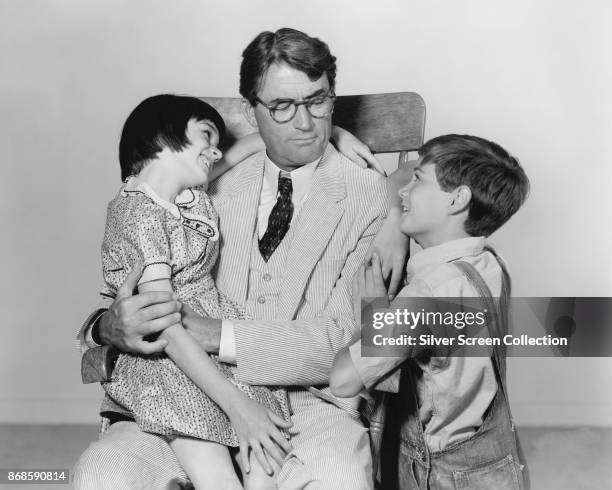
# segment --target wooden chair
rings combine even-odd
[[[333,123],[349,131],[369,146],[373,153],[399,153],[398,168],[404,168],[408,160],[408,152],[417,150],[423,142],[425,121],[425,104],[421,96],[412,92],[359,95],[337,96],[333,116]],[[252,133],[254,130],[245,119],[241,111],[241,98],[231,98],[201,97],[208,103],[215,107],[221,114],[225,120],[230,141]]]
[[[333,115],[333,123],[349,131],[369,146],[373,153],[399,153],[398,169],[408,171],[408,152],[417,150],[423,142],[425,119],[425,103],[418,94],[410,92],[392,93],[342,96],[337,98]],[[242,112],[240,98],[201,97],[207,102],[216,108],[225,119],[229,143],[255,131],[246,120]],[[378,393],[365,416],[369,423],[374,465],[373,469],[376,483],[380,487],[381,475],[379,462],[384,424],[387,393]],[[109,379],[116,351],[105,347],[95,349],[91,349],[83,356],[82,371],[83,382],[96,382]]]
[[[336,100],[333,116],[333,123],[349,131],[366,144],[373,153],[399,153],[398,168],[404,171],[412,171],[408,167],[408,156],[410,151],[415,151],[423,144],[425,120],[425,103],[421,96],[412,92],[340,96]],[[369,421],[370,437],[373,456],[373,473],[376,486],[381,488],[382,474],[380,462],[388,393],[376,393],[364,416]],[[253,128],[248,124],[241,111],[241,98],[216,98],[204,97],[201,98],[216,108],[225,119],[229,141],[236,139],[253,132]]]

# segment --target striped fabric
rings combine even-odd
[[[336,352],[358,336],[359,327],[353,317],[351,297],[352,279],[374,237],[380,228],[388,210],[388,197],[385,179],[374,172],[362,169],[345,158],[329,144],[314,174],[311,190],[299,214],[292,224],[293,235],[282,282],[279,286],[278,308],[272,318],[235,322],[238,378],[252,384],[275,385],[328,385],[330,367]],[[255,229],[258,203],[262,180],[264,154],[260,153],[218,179],[208,191],[220,216],[220,230],[223,242],[216,278],[218,288],[239,304],[247,304],[252,237]]]
[[[287,458],[278,477],[279,489],[372,489],[370,450],[367,431],[354,416],[356,400],[335,400],[328,387],[329,373],[335,353],[359,335],[359,327],[353,318],[351,297],[352,279],[387,214],[388,196],[385,180],[376,173],[362,169],[339,154],[329,145],[315,172],[309,194],[291,226],[282,277],[275,285],[275,308],[258,308],[257,320],[235,322],[238,378],[252,384],[294,386],[288,390],[293,412],[292,442],[294,449]],[[77,464],[75,486],[82,489],[175,488],[183,481],[184,475],[169,447],[160,437],[142,433],[134,423],[117,423],[85,452]],[[217,267],[216,279],[218,288],[239,304],[248,305],[257,299],[249,284],[251,261],[263,172],[264,153],[260,153],[224,175],[211,186],[209,193],[220,216],[221,254]]]
[[[187,478],[166,440],[159,436],[142,432],[134,422],[117,422],[110,427],[97,442],[92,443],[80,458],[74,469],[73,487],[78,490],[177,490],[185,486]]]
[[[378,174],[360,168],[341,156],[330,144],[314,173],[310,191],[283,242],[267,264],[256,253],[256,220],[263,173],[264,154],[257,155],[217,181],[209,191],[220,217],[220,230],[223,242],[216,278],[218,288],[239,304],[244,304],[256,320],[234,321],[238,378],[251,384],[294,386],[289,392],[295,435],[292,439],[294,450],[283,466],[278,479],[279,488],[327,488],[366,489],[372,486],[370,449],[367,431],[356,419],[358,399],[336,399],[328,387],[330,369],[336,352],[359,334],[359,327],[353,318],[351,294],[353,277],[386,216],[388,199],[386,183]]]

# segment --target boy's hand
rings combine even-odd
[[[362,265],[357,273],[357,283],[361,298],[387,298],[388,303],[388,293],[384,281],[380,259],[378,253],[374,252],[371,261]]]
[[[378,254],[381,263],[382,277],[389,280],[388,296],[391,301],[401,287],[405,272],[405,267],[407,259],[409,255],[410,242],[408,237],[400,231],[399,226],[401,219],[401,211],[394,207],[390,212],[382,227],[374,239],[366,255],[366,262],[371,260],[374,254]]]

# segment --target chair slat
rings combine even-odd
[[[408,151],[414,151],[423,143],[425,119],[425,103],[419,94],[412,92],[338,96],[336,102],[333,117],[334,124],[348,130],[369,146],[374,153],[382,153]],[[230,140],[234,140],[253,132],[254,128],[247,122],[241,110],[241,98],[203,97],[202,99],[214,106],[225,119]]]

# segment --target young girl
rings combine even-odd
[[[197,98],[169,95],[158,95],[145,100],[134,109],[124,125],[120,145],[120,162],[124,184],[109,205],[102,254],[105,286],[101,294],[113,297],[131,269],[141,263],[142,276],[138,284],[138,291],[174,291],[180,300],[202,315],[218,318],[247,318],[246,312],[217,290],[210,273],[216,261],[219,248],[218,217],[206,193],[197,189],[264,146],[257,134],[248,136],[227,151],[224,160],[217,147],[226,130],[221,116],[210,106]],[[209,356],[178,322],[161,334],[167,342],[164,356],[121,355],[116,364],[112,381],[104,384],[107,394],[120,405],[129,410],[142,430],[168,436],[179,461],[196,488],[241,488],[227,447],[238,447],[244,483],[249,488],[275,487],[263,447],[292,450],[283,431],[291,426],[287,397],[284,389],[245,385],[236,381],[233,367],[218,362],[215,356]],[[257,458],[249,461],[249,445]]]

